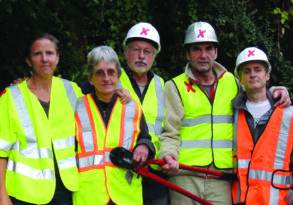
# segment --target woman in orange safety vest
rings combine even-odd
[[[90,83],[94,86],[95,91],[86,95],[78,100],[76,108],[76,135],[78,143],[78,149],[77,158],[80,183],[78,191],[74,193],[74,205],[104,205],[108,204],[131,205],[142,205],[142,191],[141,178],[131,171],[120,168],[113,165],[109,156],[112,149],[116,147],[123,147],[133,152],[133,161],[139,166],[143,164],[147,159],[154,156],[154,147],[149,136],[146,123],[142,115],[142,111],[138,102],[132,101],[123,104],[115,92],[121,71],[120,65],[117,54],[111,47],[105,46],[100,46],[92,50],[88,55],[88,62],[90,77]]]

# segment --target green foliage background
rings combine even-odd
[[[293,46],[293,19],[293,0],[285,0],[281,1],[273,0],[264,1],[256,0],[215,0],[211,1],[185,0],[146,0],[142,1],[126,0],[0,0],[0,23],[1,27],[0,40],[0,69],[1,74],[0,81],[1,89],[8,85],[12,80],[25,75],[29,75],[29,69],[24,62],[24,54],[26,43],[35,32],[48,32],[56,36],[61,41],[61,61],[59,65],[59,74],[63,77],[80,83],[86,80],[86,55],[93,47],[104,44],[112,46],[117,52],[124,64],[122,43],[129,28],[139,21],[146,21],[152,23],[158,30],[161,36],[162,50],[157,59],[154,68],[155,72],[167,80],[181,72],[186,62],[183,50],[183,41],[186,28],[194,21],[201,20],[210,22],[216,29],[220,42],[218,62],[226,66],[228,70],[233,71],[236,57],[241,50],[248,46],[256,45],[263,49],[267,52],[273,66],[272,81],[273,85],[283,85],[287,87],[293,97],[293,56],[292,52]]]

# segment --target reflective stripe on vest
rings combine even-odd
[[[23,155],[28,158],[40,159],[41,158],[52,158],[53,156],[52,151],[48,148],[38,148],[37,146],[37,142],[36,137],[32,123],[30,119],[30,117],[26,107],[24,101],[22,94],[18,87],[19,86],[12,86],[11,89],[12,96],[15,103],[16,110],[19,116],[20,122],[21,120],[22,127],[24,130],[25,135],[27,139],[27,148],[25,149],[20,149],[20,145],[18,140],[13,148],[13,149],[18,150]]]
[[[64,149],[71,146],[75,146],[75,136],[71,136],[69,137],[68,137],[64,139],[58,139],[53,141],[54,149],[59,150]]]
[[[18,86],[12,86],[11,91],[15,106],[26,137],[27,144],[25,149],[20,148],[20,142],[18,141],[13,145],[13,149],[17,151],[22,155],[27,158],[40,159],[48,158],[53,160],[53,151],[49,148],[39,148],[37,144],[37,140],[36,135],[34,131],[33,125],[28,112],[27,108],[26,108],[23,96]],[[69,136],[69,137],[62,139],[53,140],[52,142],[56,150],[59,150],[67,148],[71,146],[75,146],[74,136]],[[9,166],[16,167],[16,169],[10,169],[19,173],[25,175],[24,170],[28,170],[31,174],[39,171],[44,172],[40,170],[36,170],[32,167],[30,168],[26,165],[24,165],[18,162],[14,162]],[[60,170],[75,167],[76,163],[74,156],[69,158],[56,161]],[[75,101],[77,97],[69,81],[62,79],[64,85],[67,92],[67,95],[70,100],[71,106],[75,106]],[[23,171],[17,167],[24,167]],[[42,175],[45,177],[50,175]],[[37,176],[41,176],[39,173]],[[27,175],[32,176],[33,175]]]
[[[290,123],[292,119],[293,113],[293,107],[290,107],[286,109],[285,110],[283,113],[282,121],[278,138],[277,147],[275,154],[275,158],[274,167],[276,169],[281,169],[283,168],[285,152],[286,152],[286,147],[288,143],[289,139],[289,133]],[[288,134],[283,134],[286,133]]]
[[[9,159],[8,162],[7,166],[7,170],[26,176],[30,178],[42,180],[46,179],[50,180],[54,179],[54,171],[51,169],[44,169],[42,170],[36,169],[30,166],[28,166],[22,163],[13,161]]]
[[[0,140],[0,150],[4,150],[7,151],[11,150],[11,149],[13,145],[13,144],[8,142],[8,141],[1,139]]]
[[[293,107],[282,109],[276,108],[272,114],[265,129],[255,145],[243,110],[238,112],[237,133],[237,144],[238,166],[238,174],[240,182],[240,188],[235,186],[233,191],[234,201],[236,203],[240,202],[251,203],[255,200],[260,200],[264,203],[272,205],[281,204],[285,204],[284,196],[286,195],[286,191],[279,188],[292,188],[293,179],[292,176],[292,169],[290,173],[290,163],[287,159],[291,157],[292,149],[292,133]],[[262,195],[260,190],[256,187],[256,183],[263,188],[267,187],[270,193],[266,195]],[[236,194],[241,190],[240,197]],[[270,151],[270,154],[265,154]]]
[[[246,168],[247,169],[249,165],[250,161],[251,160],[246,160],[240,159],[242,160],[238,160],[238,168],[241,169],[245,169]]]
[[[78,167],[82,169],[86,169],[91,166],[102,167],[106,163],[111,163],[109,156],[110,152],[106,150],[95,150],[99,148],[94,146],[95,144],[94,140],[98,138],[93,135],[94,131],[94,126],[89,118],[91,110],[90,109],[88,99],[85,95],[82,99],[78,101],[77,112],[80,124],[82,128],[82,140],[85,148],[84,152],[79,153],[78,158]],[[130,150],[132,148],[133,144],[134,122],[128,119],[133,119],[137,114],[136,109],[136,105],[133,100],[125,105],[122,105],[125,109],[124,119],[121,119],[124,124],[120,126],[122,126],[123,132],[121,136],[122,141],[121,145],[125,148]]]
[[[284,185],[288,187],[289,188],[293,188],[292,185],[293,187],[293,177],[291,172],[291,176],[282,176],[274,174],[272,178],[273,178],[272,183],[275,184],[280,185]]]
[[[283,167],[285,154],[286,150],[286,146],[288,142],[289,138],[289,133],[288,129],[290,128],[290,123],[292,119],[293,113],[293,107],[290,108],[292,109],[288,108],[283,113],[282,122],[278,138],[277,147],[275,154],[275,158],[274,167],[276,169],[282,169]],[[278,204],[279,198],[279,190],[272,187],[271,186],[270,193],[270,205],[277,204]],[[290,186],[292,183],[292,175],[291,180],[287,180],[280,176],[281,180],[276,183],[281,184]],[[273,180],[275,181],[276,178],[274,176]],[[291,183],[286,184],[286,181],[287,182],[291,182]],[[286,135],[282,133],[287,133],[287,135]]]
[[[111,163],[110,156],[110,152],[104,152],[104,154],[96,154],[88,156],[80,157],[79,158],[79,165],[78,163],[79,168],[85,168],[92,165],[101,166],[105,164],[103,163]]]
[[[123,130],[124,132],[122,136],[123,136],[122,146],[127,149],[130,150],[133,139],[133,134],[134,126],[133,121],[127,120],[128,119],[134,118],[135,114],[135,104],[133,100],[125,105],[125,114],[124,119],[121,120],[124,122],[124,128]]]
[[[85,104],[85,100],[87,103],[87,99],[83,97],[85,99],[83,100],[79,100],[78,102],[77,111],[76,111],[78,114],[80,124],[81,122],[82,130],[82,137],[85,147],[85,152],[89,152],[94,151],[95,148],[94,147],[95,143],[93,143],[93,132],[92,128],[87,112],[91,112],[89,111],[87,111],[88,106],[88,102],[86,106]]]
[[[77,100],[77,97],[71,84],[70,81],[63,79],[61,79],[63,83],[64,87],[66,91],[67,97],[69,100],[73,111],[74,109],[75,111],[75,104]]]
[[[289,189],[293,182],[292,176],[284,176],[274,175],[274,179],[272,176],[272,172],[263,171],[259,170],[250,170],[249,173],[249,180],[260,180],[268,182],[271,182],[273,178],[274,180],[274,184],[283,185],[288,187]],[[270,200],[269,204],[271,205],[275,205],[278,204],[279,198],[279,189],[277,189],[273,187],[271,187],[270,190]]]
[[[182,148],[212,148],[210,147],[217,148],[231,148],[232,144],[232,140],[213,140],[215,141],[207,140],[182,140],[181,147]]]
[[[107,204],[110,199],[116,204],[142,204],[141,178],[133,177],[130,185],[125,178],[126,170],[113,166],[110,160],[110,153],[113,148],[118,146],[122,146],[127,149],[132,150],[140,130],[141,111],[139,103],[133,102],[122,104],[118,98],[111,111],[110,117],[106,126],[100,112],[92,96],[89,94],[79,99],[78,98],[76,113],[75,112],[78,147],[78,151],[77,158],[80,175],[79,191],[75,193],[75,203],[89,205],[95,202],[98,204]],[[86,121],[90,124],[84,126]]]
[[[259,170],[250,170],[249,173],[249,179],[261,180],[271,182],[272,180],[272,175],[273,173],[271,172]],[[285,176],[275,175],[274,178],[274,182],[275,180],[276,184],[289,185],[293,183],[292,177],[290,176]]]
[[[148,122],[148,126],[149,132],[153,132],[157,135],[160,136],[160,135],[162,131],[162,123],[164,115],[164,93],[160,78],[159,76],[155,75],[154,74],[155,88],[157,100],[157,116],[155,122],[155,124],[149,124]]]
[[[217,168],[229,169],[233,167],[233,155],[232,151],[233,143],[233,112],[231,103],[238,91],[238,87],[234,77],[231,73],[226,72],[218,79],[214,101],[211,105],[209,99],[199,85],[195,84],[190,84],[194,91],[190,92],[189,87],[185,86],[189,81],[188,76],[184,73],[174,78],[173,81],[181,97],[184,115],[181,120],[180,131],[181,143],[179,153],[179,162],[190,165],[201,166],[208,166],[213,162]]]
[[[85,168],[89,166],[94,165],[98,166],[98,165],[102,166],[104,163],[104,154],[99,154],[101,155],[95,154],[94,155],[79,157],[78,160],[78,167],[81,168]]]
[[[200,116],[196,118],[183,119],[181,125],[184,126],[188,127],[189,126],[195,126],[200,124],[209,123],[212,121],[214,123],[232,123],[233,121],[233,116],[231,115],[213,115],[213,119],[211,116],[212,115],[203,115],[205,116]]]
[[[154,74],[153,79],[150,81],[148,89],[145,95],[151,94],[149,95],[156,95],[156,98],[153,98],[156,102],[157,110],[152,112],[152,114],[156,114],[156,116],[154,122],[150,122],[149,118],[148,113],[144,111],[145,116],[146,118],[148,129],[150,133],[153,133],[159,137],[162,131],[162,123],[164,116],[164,93],[163,86],[161,82],[161,78],[158,75]],[[123,69],[118,86],[119,88],[123,87],[129,90],[131,94],[131,96],[139,102],[140,102],[139,98],[134,90],[127,74]],[[146,110],[147,105],[148,106],[152,106],[151,104],[147,104],[143,103],[147,100],[143,99],[145,100],[140,104],[142,104],[143,110]],[[150,94],[151,90],[150,86],[154,86],[155,93]]]
[[[65,169],[72,168],[76,167],[76,161],[75,157],[70,157],[66,159],[62,159],[57,161],[59,170],[63,170]]]

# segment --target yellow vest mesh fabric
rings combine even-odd
[[[63,182],[67,189],[74,191],[78,189],[77,170],[75,158],[74,143],[75,126],[74,125],[74,112],[68,96],[74,94],[78,97],[81,96],[81,92],[77,85],[69,81],[66,81],[74,93],[68,94],[64,86],[64,80],[53,76],[50,101],[49,118],[46,115],[38,99],[29,89],[25,81],[12,88],[7,88],[7,93],[0,98],[0,116],[1,120],[0,127],[0,147],[2,147],[1,142],[11,143],[11,149],[1,149],[0,154],[1,157],[8,157],[8,165],[6,173],[6,187],[9,195],[26,202],[37,204],[43,204],[47,203],[52,199],[55,189],[55,178],[53,156],[53,150],[57,161],[59,172]],[[24,109],[19,113],[15,107],[20,103],[15,104],[11,89],[19,89],[21,95],[19,96],[24,105]],[[22,124],[24,113],[28,113],[30,123]],[[34,140],[28,139],[27,133],[34,133]]]
[[[80,142],[78,148],[79,157],[91,155],[91,153],[99,153],[104,152],[104,159],[101,166],[92,166],[87,169],[82,170],[79,175],[80,183],[80,187],[79,191],[75,192],[73,196],[74,200],[74,205],[95,205],[97,204],[106,205],[110,199],[116,204],[127,205],[142,205],[142,194],[141,179],[135,173],[130,184],[128,183],[125,177],[127,170],[113,166],[107,158],[106,153],[110,153],[111,149],[118,146],[122,146],[123,142],[122,137],[123,129],[122,125],[125,124],[123,116],[123,106],[118,98],[113,108],[108,124],[107,129],[105,126],[101,116],[96,106],[94,101],[90,95],[87,95],[88,104],[91,112],[94,126],[95,127],[91,129],[96,131],[96,143],[97,145],[96,150],[86,153],[82,153]],[[126,119],[134,122],[133,139],[123,139],[126,140],[136,141],[140,128],[141,111],[138,103],[134,103],[138,109],[136,120],[132,118]],[[130,148],[131,150],[135,144],[132,144]],[[83,137],[78,135],[77,139]],[[78,131],[77,133],[83,133]]]
[[[180,133],[182,144],[179,153],[179,162],[190,165],[201,166],[207,166],[213,163],[218,168],[232,168],[232,147],[233,129],[232,118],[233,114],[232,105],[232,101],[237,94],[238,90],[238,87],[234,77],[231,73],[227,72],[218,80],[213,104],[211,104],[208,98],[198,85],[194,84],[192,86],[194,93],[192,90],[188,90],[185,82],[190,83],[185,73],[173,79],[180,93],[184,109],[184,118],[182,119]]]
[[[156,87],[154,78],[153,78],[150,83],[149,85],[142,104],[142,107],[145,118],[148,125],[154,125],[156,121],[157,118],[159,118],[161,127],[162,129],[163,125],[164,109],[164,104],[163,99],[159,99],[160,98],[156,95]],[[121,75],[120,78],[120,82],[123,88],[126,88],[130,93],[132,98],[139,103],[140,103],[140,101],[134,89],[133,88],[128,76],[127,75],[125,71],[123,70]],[[155,146],[156,152],[156,157],[158,157],[158,151],[160,146],[159,135],[154,132],[154,130],[149,127],[149,134],[151,135],[152,141]],[[158,114],[158,104],[161,103],[163,107],[163,109],[162,113]],[[160,83],[163,89],[164,83],[164,82],[162,78],[160,78]],[[163,90],[161,90],[162,92],[162,97],[163,95]],[[158,100],[162,101],[158,103]]]

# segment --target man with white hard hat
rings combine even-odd
[[[124,53],[127,63],[127,65],[122,70],[118,87],[127,89],[130,93],[132,98],[141,104],[147,124],[146,125],[151,136],[156,149],[156,153],[158,154],[159,144],[159,137],[162,131],[162,122],[164,115],[164,95],[163,90],[164,82],[162,78],[151,71],[152,66],[157,55],[161,51],[160,37],[156,28],[149,23],[144,22],[140,22],[131,27],[128,32],[123,43],[124,47]],[[168,197],[168,189],[164,186],[147,179],[143,177],[143,193],[144,205],[160,204],[162,205],[167,204]],[[86,82],[83,87],[83,93],[92,92],[92,88]],[[166,176],[155,167],[153,167],[152,171],[164,177]]]
[[[204,167],[214,170],[219,170],[233,173],[233,116],[232,101],[238,93],[239,87],[236,79],[225,67],[215,61],[218,55],[218,40],[214,29],[208,22],[195,22],[189,26],[186,32],[184,44],[186,57],[188,62],[185,68],[185,72],[169,81],[165,84],[166,118],[164,124],[164,131],[161,136],[160,157],[164,159],[167,163],[163,168],[167,173],[173,175],[169,180],[174,183],[209,201],[214,204],[220,205],[226,205],[231,204],[231,188],[229,180],[216,179],[207,174],[196,174],[193,172],[183,171],[178,169],[180,163],[193,166]],[[188,198],[175,192],[171,191],[170,196],[171,205],[193,205],[196,203]]]
[[[233,202],[236,204],[257,205],[280,205],[293,204],[293,192],[288,190],[293,189],[292,170],[293,128],[293,106],[282,108],[273,106],[275,102],[270,92],[268,92],[266,85],[270,77],[271,66],[265,53],[257,47],[248,47],[239,54],[236,61],[235,74],[244,88],[245,92],[240,93],[234,101],[233,106],[235,110],[235,121],[236,139],[235,137],[237,167],[235,168],[238,177],[233,186]]]
[[[157,151],[159,148],[159,137],[162,131],[162,122],[164,115],[164,96],[163,89],[164,83],[163,79],[151,71],[152,66],[157,55],[161,51],[160,37],[156,28],[149,23],[144,22],[140,22],[131,27],[128,32],[124,41],[124,53],[127,63],[126,67],[122,71],[120,78],[121,87],[128,89],[132,98],[141,103],[145,118],[146,118],[147,126],[153,142]],[[143,191],[144,205],[153,205],[158,204],[163,205],[167,204],[168,189],[164,186],[143,177]],[[164,174],[154,169],[150,169],[155,173],[163,176]]]

